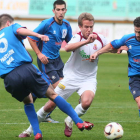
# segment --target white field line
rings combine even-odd
[[[119,108],[126,109],[132,109],[130,108],[134,109],[132,108],[138,108],[136,106],[134,107],[131,106],[127,107],[120,106],[116,107],[89,107],[92,108],[98,108],[96,109],[100,108],[98,109],[103,108],[108,109],[108,108],[112,109],[110,108],[115,109]],[[5,112],[12,111],[24,111],[24,109],[1,109],[0,112],[5,111]],[[60,109],[58,107],[55,109]],[[35,110],[40,110],[38,109],[37,109]]]
[[[0,125],[14,125],[12,124],[17,125],[26,125],[30,123],[7,123],[1,122]],[[140,121],[121,121],[115,120],[115,122],[122,123],[139,123]],[[94,125],[96,123],[109,123],[114,121],[94,121]],[[63,123],[64,125],[64,122],[59,122],[62,124]]]

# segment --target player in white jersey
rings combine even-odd
[[[78,93],[81,98],[81,103],[76,106],[75,110],[78,115],[78,116],[82,116],[87,110],[90,106],[92,102],[95,95],[97,82],[96,75],[97,77],[98,61],[98,57],[93,63],[89,61],[91,55],[98,50],[99,50],[107,44],[108,44],[108,40],[102,35],[93,32],[94,19],[92,15],[88,13],[83,13],[79,16],[78,20],[78,24],[81,31],[75,35],[73,37],[66,47],[66,51],[72,51],[72,53],[69,59],[65,65],[63,73],[64,73],[64,79],[62,79],[58,85],[55,90],[59,95],[66,99],[72,95],[75,91]],[[65,120],[65,126],[66,124],[65,130],[64,132],[67,137],[70,137],[72,133],[72,119],[68,116]],[[96,40],[93,39],[96,38]]]
[[[80,32],[74,36],[72,38],[69,43],[65,46],[66,51],[71,51],[72,53],[69,59],[65,65],[64,68],[64,78],[63,78],[55,89],[56,92],[65,99],[66,99],[72,95],[75,91],[80,95],[81,101],[76,107],[75,110],[78,115],[78,116],[82,116],[87,110],[90,106],[95,95],[97,82],[96,78],[98,66],[97,67],[98,62],[98,58],[93,62],[89,62],[90,56],[90,55],[100,49],[108,43],[107,39],[102,35],[93,32],[94,21],[94,17],[89,13],[83,13],[79,16],[78,20],[78,24],[81,31],[82,32]],[[37,112],[37,113],[39,121],[40,122],[43,120],[47,113],[53,110],[56,105],[50,100]],[[72,124],[73,126],[72,119],[68,116],[65,120],[65,125],[66,125],[64,133],[65,133],[65,136],[70,137],[72,133]],[[27,130],[27,131],[31,133],[32,131],[31,125]]]

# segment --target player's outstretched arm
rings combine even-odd
[[[104,47],[91,55],[90,56],[90,61],[92,62],[100,55],[104,53],[111,52],[114,48],[113,49],[110,43],[108,44]]]
[[[39,38],[43,41],[45,42],[49,41],[49,40],[48,36],[39,34],[25,28],[21,28],[17,30],[17,33],[21,35],[28,36],[34,36]]]
[[[77,49],[84,45],[91,43],[95,41],[96,38],[97,40],[97,35],[93,34],[90,34],[88,38],[86,39],[88,40],[81,41],[74,43],[70,43],[65,46],[65,49],[67,52],[76,50]]]
[[[48,36],[39,34],[32,31],[24,28],[21,28],[17,30],[17,33],[21,35],[28,36],[34,36],[39,38],[43,41],[45,42],[49,41],[49,40]],[[43,54],[41,53],[37,46],[36,42],[32,40],[32,39],[28,37],[28,40],[31,46],[37,55],[40,60],[43,64],[47,64],[49,61],[48,62],[48,57],[47,57]]]

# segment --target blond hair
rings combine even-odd
[[[78,25],[82,26],[83,25],[82,21],[85,20],[93,21],[94,23],[94,18],[92,14],[88,13],[83,13],[79,15],[78,20]]]

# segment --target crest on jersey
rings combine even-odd
[[[63,29],[62,32],[62,38],[65,38],[67,34],[67,29]]]
[[[97,50],[97,46],[98,45],[94,44],[93,49],[96,50]]]
[[[53,34],[56,34],[56,31],[54,29]]]
[[[132,47],[133,46],[129,45],[129,49],[132,49]]]

